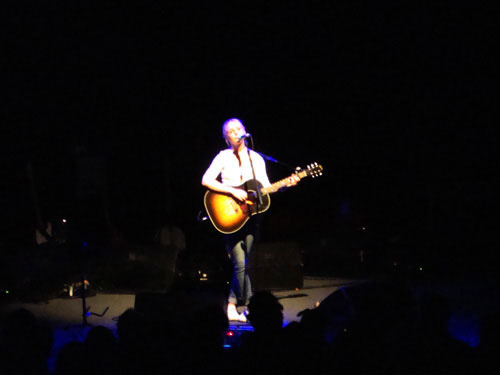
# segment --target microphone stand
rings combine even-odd
[[[258,200],[257,203],[256,212],[259,212],[259,205],[263,206],[262,195],[260,189],[260,188],[257,183],[257,186],[256,188]],[[252,171],[253,178],[256,182],[257,181],[255,172],[249,148],[247,148],[248,155]],[[254,147],[253,142],[253,138],[250,136],[252,146],[252,150]]]
[[[274,158],[265,154],[255,151],[266,160],[282,165],[291,170],[296,170],[295,168],[288,164],[277,160]]]

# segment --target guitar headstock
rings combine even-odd
[[[297,169],[297,174],[300,178],[308,176],[313,177],[313,178],[318,177],[322,175],[323,167],[315,161],[314,163],[307,165],[306,169],[301,169],[299,166]]]
[[[313,163],[307,166],[308,175],[314,178],[322,175],[323,167],[319,164],[316,162]]]

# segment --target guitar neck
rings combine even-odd
[[[268,187],[260,189],[263,194],[270,194],[276,192],[282,188],[290,186],[289,185],[289,177],[288,177],[274,183]],[[307,171],[300,171],[295,173],[300,179],[306,176],[307,176]]]

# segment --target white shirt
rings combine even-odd
[[[249,158],[247,152],[243,152],[240,157],[241,159],[241,166],[240,161],[234,153],[232,149],[227,149],[218,153],[205,173],[203,179],[214,180],[220,175],[222,184],[233,187],[238,186],[251,179],[253,179],[253,174]],[[264,159],[257,153],[251,150],[250,153],[255,173],[255,178],[265,187],[270,186],[271,184],[268,178]]]

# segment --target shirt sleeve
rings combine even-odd
[[[217,179],[217,178],[221,172],[223,167],[223,157],[221,152],[220,151],[212,161],[210,165],[206,171],[203,176],[203,179],[209,180],[213,180]]]

